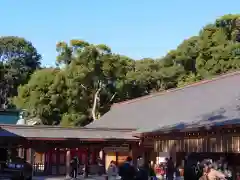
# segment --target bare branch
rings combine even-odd
[[[88,89],[82,84],[81,83],[81,87],[85,89],[86,90]]]
[[[108,103],[111,103],[115,97],[117,93],[116,91],[110,99]]]

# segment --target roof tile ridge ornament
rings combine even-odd
[[[197,82],[191,83],[183,87],[178,88],[174,88],[158,92],[147,95],[133,99],[124,101],[117,103],[113,103],[112,107],[119,107],[120,105],[129,104],[140,101],[144,100],[158,96],[168,94],[166,93],[174,92],[197,86],[202,85],[204,84],[213,82],[219,80],[229,77],[233,76],[238,75],[240,74],[240,70],[236,71],[234,71],[215,76],[209,79],[205,79]]]

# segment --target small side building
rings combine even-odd
[[[19,120],[20,112],[19,110],[11,109],[0,109],[0,124],[17,124],[18,120]]]
[[[132,156],[136,159],[139,148],[139,139],[132,136],[132,129],[114,129],[100,128],[96,129],[92,128],[66,128],[55,126],[37,126],[15,125],[1,125],[0,127],[0,146],[7,148],[19,148],[22,150],[20,156],[30,162],[34,167],[34,173],[40,175],[40,174],[47,175],[69,175],[69,167],[71,158],[77,155],[80,165],[79,172],[81,172],[84,164],[88,164],[90,168],[90,173],[94,174],[98,172],[98,163],[102,163],[105,168],[107,168],[111,160],[115,160],[117,164],[121,164],[125,160],[127,156]]]

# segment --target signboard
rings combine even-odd
[[[129,152],[129,147],[127,146],[108,146],[110,147],[105,147],[103,148],[104,152]]]

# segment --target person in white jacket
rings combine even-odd
[[[116,165],[114,161],[111,161],[109,166],[107,170],[108,179],[111,180],[115,180],[118,175],[118,170]]]

